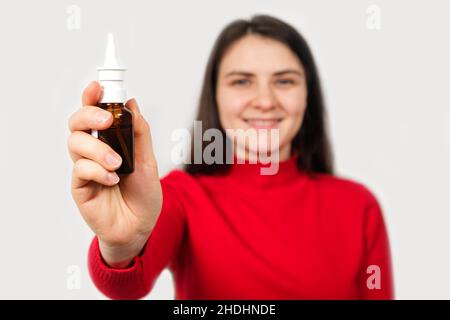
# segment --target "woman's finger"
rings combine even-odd
[[[112,186],[118,183],[120,179],[115,172],[111,172],[102,167],[99,163],[88,159],[80,159],[76,161],[73,167],[72,178],[72,190],[75,190],[84,187],[88,182],[93,181],[99,184],[107,186]]]
[[[77,131],[96,130],[103,130],[111,126],[113,121],[111,112],[107,111],[95,106],[84,106],[71,115],[68,122],[69,128],[71,132]]]
[[[119,154],[118,154],[107,144],[85,132],[75,131],[68,137],[68,148],[73,161],[75,162],[82,158],[86,158],[97,162],[107,170],[115,170],[120,167],[122,160]]]
[[[84,90],[82,96],[82,104],[83,106],[90,105],[97,105],[99,100],[100,100],[101,94],[101,87],[98,81],[92,81]]]

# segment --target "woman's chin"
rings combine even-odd
[[[271,161],[275,160],[279,160],[280,156],[280,151],[278,147],[271,148],[269,144],[269,147],[244,148],[238,148],[237,153],[238,158],[250,160],[259,160],[264,162],[270,157]]]

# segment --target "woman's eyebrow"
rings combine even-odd
[[[299,76],[303,76],[303,72],[299,71],[301,70],[293,69],[283,69],[285,70],[278,71],[273,74],[276,76],[278,76],[288,74],[295,74]]]
[[[255,74],[250,72],[244,71],[234,70],[236,71],[232,71],[226,74],[225,77],[233,76],[236,75],[250,77],[255,76],[253,75]]]
[[[288,74],[295,74],[301,77],[303,74],[304,73],[299,70],[295,69],[284,69],[273,73],[274,76],[278,76]],[[235,70],[230,72],[225,75],[225,78],[231,76],[236,76],[236,75],[240,76],[251,77],[255,76],[255,74],[251,72],[245,71]]]

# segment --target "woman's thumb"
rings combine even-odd
[[[148,123],[144,118],[140,111],[137,101],[134,98],[127,101],[126,107],[132,111],[133,116],[134,138],[134,147],[135,161],[136,165],[143,164],[151,165],[156,167],[156,162],[153,151],[152,140],[151,136],[150,127]]]

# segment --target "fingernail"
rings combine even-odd
[[[109,181],[114,184],[117,184],[120,180],[120,179],[116,173],[108,173],[107,176],[108,181]]]
[[[120,159],[116,156],[112,154],[108,153],[106,156],[106,161],[109,165],[114,166],[114,167],[119,165],[120,163]]]
[[[109,118],[111,116],[110,112],[106,111],[97,111],[96,116],[96,118],[97,122],[101,123],[105,123]]]

